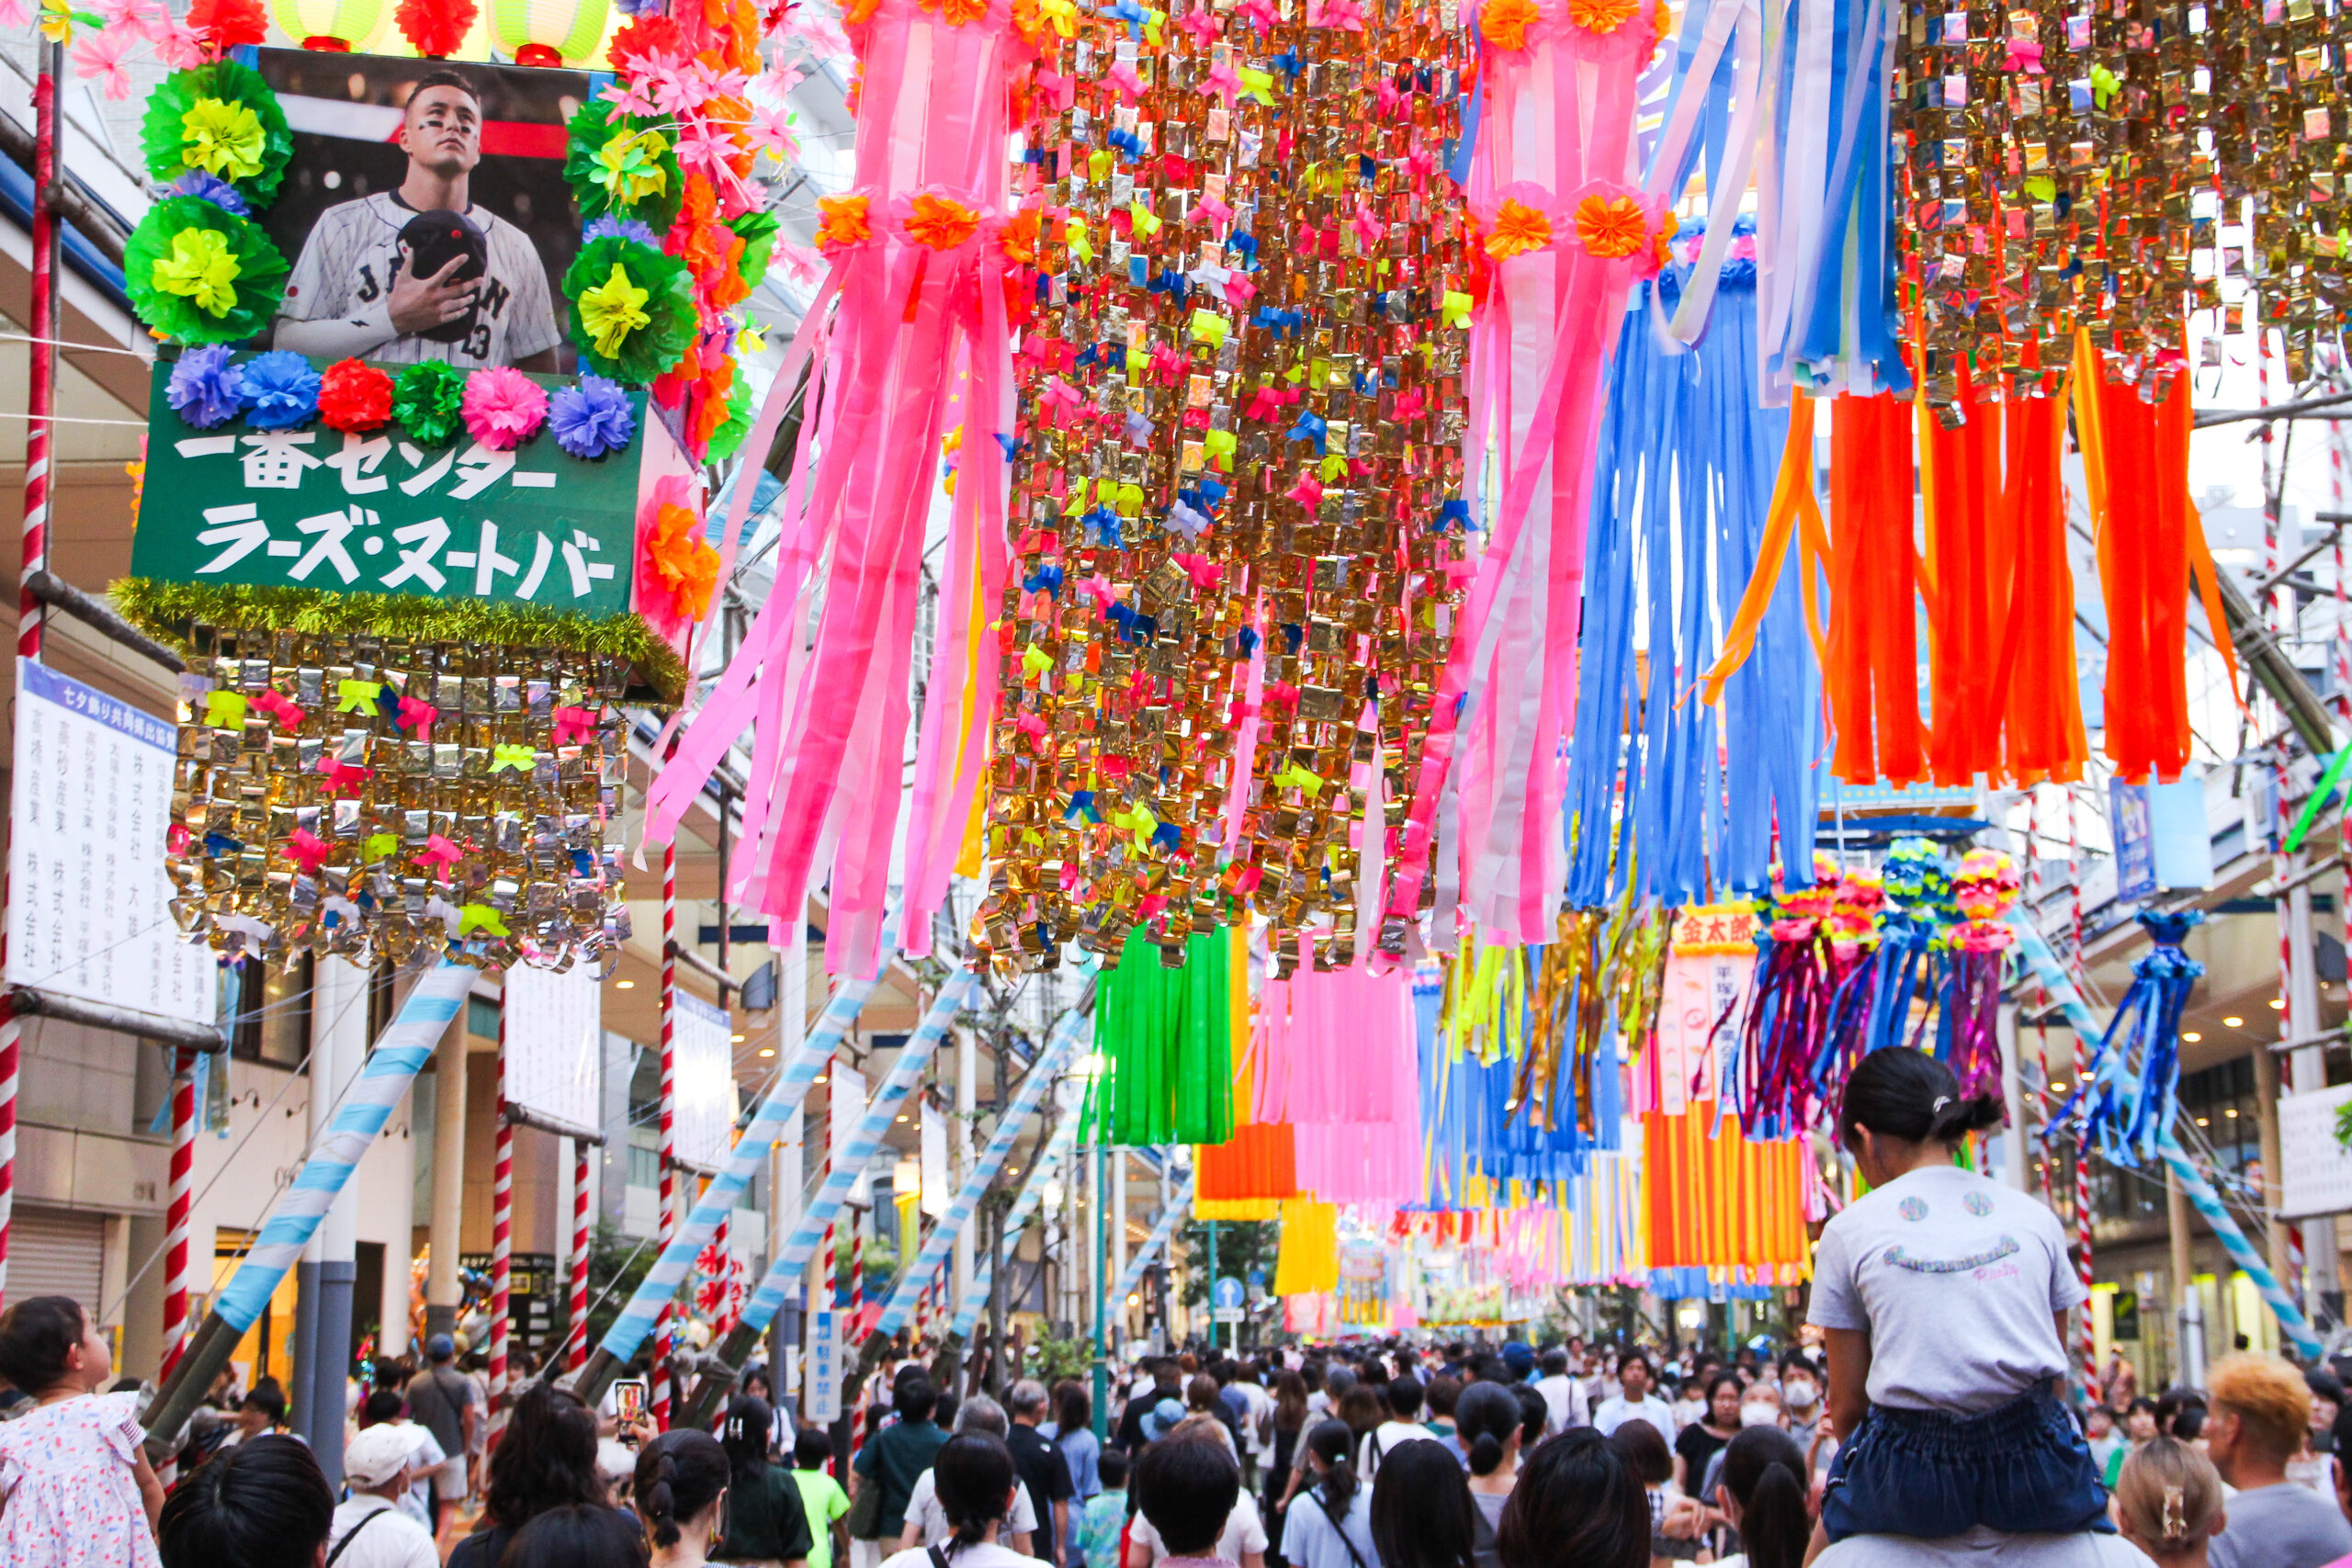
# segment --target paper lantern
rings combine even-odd
[[[278,28],[307,50],[337,52],[368,52],[384,31],[391,13],[390,0],[270,0],[271,16]]]
[[[605,38],[609,14],[607,0],[492,0],[489,12],[489,28],[494,43],[521,65],[552,67],[566,64],[579,65],[590,60]]]

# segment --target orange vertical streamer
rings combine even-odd
[[[1963,383],[1961,404],[1966,421],[1955,429],[1926,417],[1923,440],[1932,458],[1922,465],[1929,491],[1927,581],[1930,583],[1930,773],[1939,784],[1963,785],[2001,771],[2002,708],[1995,688],[2000,674],[1999,649],[2007,629],[2016,555],[2011,517],[2002,502],[2004,404],[1978,401]]]
[[[2066,538],[2065,502],[2061,470],[2065,405],[2056,399],[2023,399],[2010,410],[2008,472],[2004,502],[2015,553],[2014,587],[2002,649],[2000,683],[2006,716],[2005,763],[2008,775],[2019,784],[2076,781],[2089,754],[2080,708],[2074,620],[2074,584]]]
[[[1926,773],[1917,697],[1912,459],[1909,405],[1885,397],[1840,397],[1833,403],[1830,658],[1823,671],[1826,699],[1837,737],[1833,772],[1848,783],[1915,782]]]
[[[2123,779],[2175,779],[2188,758],[2188,738],[2185,666],[2191,515],[2186,478],[2190,417],[2186,377],[2177,377],[2164,403],[2144,402],[2135,387],[2101,380],[2096,400],[2107,506],[2099,549],[2109,637],[2105,699],[2107,750]]]

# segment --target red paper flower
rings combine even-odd
[[[331,429],[349,433],[368,433],[382,428],[390,420],[393,382],[388,373],[350,357],[330,366],[322,374],[318,400],[322,423]]]
[[[635,61],[650,53],[660,53],[682,59],[687,52],[677,23],[666,16],[653,15],[636,17],[620,28],[615,34],[607,51],[607,59],[616,71],[629,73]]]
[[[266,32],[266,16],[260,0],[195,0],[187,16],[187,26],[205,43],[216,57],[232,47],[265,42]]]
[[[401,0],[395,11],[395,20],[401,33],[422,56],[440,59],[456,53],[472,26],[479,10],[473,0]]]

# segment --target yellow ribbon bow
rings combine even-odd
[[[206,724],[216,728],[241,728],[243,723],[249,707],[249,699],[241,693],[226,690],[213,690],[206,694]]]
[[[668,150],[668,141],[655,130],[648,130],[635,132],[623,131],[611,137],[598,149],[589,174],[592,180],[607,190],[615,206],[632,207],[646,197],[666,193],[667,175],[657,160]]]
[[[493,774],[504,769],[526,773],[532,772],[536,762],[536,750],[529,743],[494,743],[493,748],[493,759],[489,771]]]
[[[1325,780],[1294,761],[1274,776],[1271,782],[1278,787],[1296,787],[1312,798],[1318,798],[1325,785]]]
[[[1256,96],[1263,103],[1271,106],[1276,102],[1273,77],[1270,71],[1247,67],[1242,67],[1238,73],[1247,96]]]
[[[387,832],[380,832],[368,836],[364,842],[364,858],[368,861],[379,860],[397,853],[400,846],[400,839],[398,835]]]
[[[650,291],[635,286],[623,265],[616,261],[605,283],[583,290],[578,300],[582,320],[600,355],[608,359],[616,357],[628,333],[649,324],[651,319],[642,307],[650,299]]]
[[[1092,262],[1094,252],[1084,222],[1073,214],[1068,221],[1065,243],[1070,257],[1082,262]]]
[[[497,910],[492,906],[485,904],[468,904],[460,907],[459,938],[479,929],[492,936],[503,938],[510,935],[509,929]]]
[[[217,318],[223,316],[236,304],[235,281],[242,270],[223,234],[209,228],[192,226],[175,234],[169,254],[155,259],[151,278],[156,289],[187,297],[198,308]]]
[[[1202,308],[1196,308],[1191,316],[1190,328],[1193,338],[1215,349],[1221,347],[1227,338],[1229,324],[1226,318],[1216,312]]]
[[[1113,814],[1110,819],[1113,824],[1131,832],[1136,848],[1143,851],[1148,849],[1152,833],[1159,825],[1158,819],[1148,809],[1136,806]]]
[[[381,684],[376,682],[355,679],[342,679],[338,684],[338,713],[358,713],[370,717],[379,716],[379,700],[383,691]]]
[[[1237,434],[1230,431],[1211,430],[1204,434],[1204,447],[1208,456],[1218,462],[1221,468],[1229,469],[1237,450]]]
[[[1473,300],[1468,293],[1446,290],[1442,299],[1442,310],[1445,324],[1452,327],[1466,328],[1469,324]]]
[[[1131,518],[1138,516],[1145,498],[1139,484],[1129,482],[1118,485],[1114,492],[1114,509],[1122,517]]]
[[[1051,656],[1039,647],[1032,645],[1023,649],[1023,665],[1025,675],[1031,676],[1041,675],[1051,667],[1053,661]]]
[[[1156,233],[1162,225],[1162,220],[1151,212],[1148,205],[1140,199],[1131,202],[1130,211],[1134,238],[1137,241],[1145,240]]]
[[[226,180],[247,179],[261,173],[266,137],[256,113],[246,105],[207,96],[198,98],[183,115],[182,159],[189,168],[202,169]]]

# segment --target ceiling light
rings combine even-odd
[[[2183,1032],[2182,1038],[2186,1043],[2194,1043],[2200,1042],[2202,1037],[2200,1032],[2191,1031]]]
[[[896,1121],[901,1123],[906,1122],[909,1117],[902,1113],[897,1116]]]
[[[743,1043],[746,1039],[746,1035],[740,1033],[734,1033],[729,1036],[732,1043]]]
[[[2273,998],[2268,1000],[2267,1005],[2272,1010],[2283,1010],[2285,1006],[2284,998]]]
[[[2054,1092],[2065,1092],[2069,1085],[2064,1080],[2051,1079],[2048,1085],[2049,1089]]]
[[[2224,1017],[2222,1021],[2224,1026],[2234,1029],[2243,1027],[2245,1020],[2241,1017],[2233,1015]]]
[[[829,1081],[826,1075],[820,1074],[815,1077],[814,1082],[820,1084],[823,1084]]]
[[[633,980],[624,978],[617,981],[616,986],[620,989],[633,989],[636,984]]]
[[[2205,1127],[2210,1125],[2210,1119],[2202,1116],[2196,1119],[2197,1125],[2200,1127]]]
[[[775,1053],[773,1047],[762,1047],[758,1054],[761,1058],[769,1058],[774,1056]]]
[[[2225,1117],[2232,1119],[2237,1118],[2241,1112],[2235,1108],[2227,1108],[2224,1111]]]

